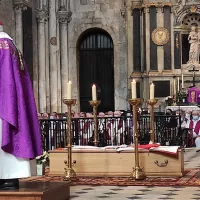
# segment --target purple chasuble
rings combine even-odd
[[[28,159],[32,159],[42,154],[42,145],[40,128],[37,113],[31,82],[27,69],[25,65],[23,70],[20,70],[20,61],[17,49],[13,44],[11,40],[5,38],[0,38],[0,117],[3,121],[2,132],[2,145],[1,147],[4,151],[13,155],[16,157]]]

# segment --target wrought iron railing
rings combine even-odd
[[[128,145],[134,143],[133,138],[133,124],[131,116],[125,116],[121,117],[98,117],[99,146],[116,145],[126,144]],[[163,145],[184,145],[188,143],[188,134],[183,132],[178,126],[179,117],[175,116],[157,115],[154,120],[155,132],[155,141]],[[67,130],[67,119],[40,119],[40,123],[43,141],[43,146],[45,150],[51,150],[57,148],[62,148],[66,146],[67,136],[66,132]],[[93,118],[72,118],[72,145],[93,145],[94,138],[93,137],[94,127],[94,123]],[[150,140],[151,120],[150,115],[142,115],[138,118],[138,122],[139,144],[148,144]]]

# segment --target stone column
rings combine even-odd
[[[16,4],[14,5],[15,17],[16,24],[15,25],[16,32],[15,36],[16,42],[15,40],[16,45],[21,52],[23,52],[23,27],[22,14],[23,10],[27,9],[27,7],[22,3],[18,4]]]
[[[67,94],[67,83],[69,79],[69,57],[68,38],[68,23],[70,22],[72,13],[69,11],[64,10],[60,10],[58,13],[58,15],[60,26],[60,45],[61,53],[60,51],[61,57],[61,87],[62,99],[66,98]],[[62,103],[62,112],[66,111],[67,106]]]
[[[158,71],[161,72],[162,72],[162,71],[164,68],[164,47],[162,46],[157,46],[157,50],[158,66]],[[163,7],[158,7],[157,10],[157,27],[164,27],[164,18]]]
[[[146,15],[146,19],[145,17],[146,21],[146,69],[148,73],[150,69],[150,42],[151,38],[150,31],[150,20],[149,7],[145,7],[147,8],[144,8],[144,11]]]
[[[56,1],[54,0],[49,0],[49,32],[50,44],[49,48],[50,68],[50,94],[51,108],[51,112],[57,112],[58,98],[58,74],[57,55],[57,32],[57,28],[56,9]]]
[[[46,96],[47,96],[46,91],[46,83],[45,85],[46,77],[46,71],[45,64],[46,66],[45,56],[46,58],[45,51],[45,26],[48,16],[47,12],[44,10],[39,10],[37,11],[38,27],[38,55],[39,73],[39,112],[47,112],[46,107],[47,109]]]

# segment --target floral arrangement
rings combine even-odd
[[[171,96],[167,96],[165,99],[165,101],[167,105],[167,106],[171,106],[173,103],[173,97]]]
[[[183,102],[184,99],[184,102],[187,98],[188,94],[187,93],[183,91],[179,91],[176,95],[176,101],[181,102]]]
[[[39,164],[48,164],[49,160],[49,155],[47,151],[44,151],[42,155],[37,157],[36,158],[36,163]]]

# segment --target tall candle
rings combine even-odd
[[[72,83],[70,80],[67,84],[67,99],[72,99]]]
[[[174,95],[176,95],[176,80],[174,80]]]
[[[177,81],[179,82],[177,83],[178,89],[178,93],[180,89],[179,80],[180,82],[179,78],[179,76]]]
[[[184,77],[182,73],[182,88],[184,88]]]
[[[97,100],[96,87],[97,86],[93,84],[92,89],[92,100],[95,101]]]
[[[150,99],[154,99],[154,95],[155,85],[152,83],[151,82],[150,89]]]
[[[134,78],[131,83],[132,99],[136,99],[136,82]]]

